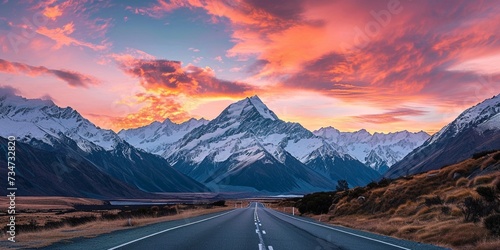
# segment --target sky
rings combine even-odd
[[[374,0],[337,1],[333,0],[234,0],[70,1],[0,0],[0,87],[12,89],[19,95],[29,98],[51,99],[60,107],[70,106],[100,127],[116,130],[138,127],[168,118],[179,123],[192,118],[213,119],[229,104],[246,97],[256,95],[283,120],[300,123],[311,130],[332,126],[342,131],[356,131],[364,128],[370,132],[425,131],[432,134],[457,117],[463,110],[500,93],[500,3],[496,1]]]

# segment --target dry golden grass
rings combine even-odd
[[[19,211],[24,211],[47,210],[51,209],[58,210],[64,210],[73,209],[74,204],[91,205],[99,205],[103,204],[103,201],[94,199],[85,198],[63,197],[51,196],[43,197],[17,196],[16,199],[16,209]],[[0,202],[3,204],[8,204],[8,197],[0,197]]]
[[[462,177],[457,180],[455,185],[458,187],[463,187],[467,185],[468,185],[469,180],[467,178],[463,177]]]
[[[371,218],[355,216],[346,216],[344,217],[336,217],[329,221],[330,223],[373,232],[400,238],[421,242],[425,242],[455,249],[476,249],[470,247],[478,247],[478,249],[500,249],[494,247],[500,245],[500,239],[491,237],[486,229],[478,227],[478,225],[473,223],[465,223],[460,219],[453,219],[442,221],[421,221],[414,218],[396,217]],[[471,242],[475,242],[472,246]]]
[[[92,222],[76,226],[65,225],[54,229],[46,229],[28,232],[18,232],[16,236],[16,244],[22,248],[36,248],[50,245],[56,242],[70,239],[78,237],[94,237],[106,233],[126,229],[167,221],[187,218],[212,213],[233,209],[236,201],[230,201],[226,202],[227,207],[215,207],[209,208],[195,207],[195,208],[179,205],[178,214],[158,217],[150,217],[144,216],[131,218],[131,227],[126,219],[107,220],[100,217],[101,212],[75,212],[59,214],[60,210],[72,210],[74,204],[85,204],[89,205],[96,204],[103,204],[102,201],[88,199],[52,197],[22,197],[21,202],[24,211],[31,211],[28,213],[24,212],[16,216],[16,222],[18,225],[27,224],[32,220],[36,220],[37,224],[42,226],[49,221],[60,221],[65,218],[70,217],[81,217],[95,215],[98,219]],[[116,213],[120,210],[111,210],[106,213]],[[55,205],[57,207],[56,211],[52,211]],[[249,202],[243,202],[245,207]],[[36,210],[30,209],[36,206]]]
[[[496,250],[500,249],[500,240],[495,240],[497,241],[482,241],[477,244],[474,249],[479,250]]]
[[[475,190],[477,186],[485,185],[496,186],[500,181],[500,171],[498,171],[500,164],[500,151],[477,159],[470,159],[455,165],[393,181],[388,186],[380,187],[365,188],[360,192],[356,190],[355,195],[363,195],[367,200],[363,203],[358,203],[356,197],[349,197],[349,192],[344,195],[340,194],[341,198],[323,218],[327,217],[331,223],[405,239],[439,245],[456,249],[500,249],[500,238],[492,236],[481,221],[476,223],[469,222],[465,223],[461,208],[466,197],[482,198]],[[481,170],[493,167],[493,171],[470,179],[466,177]],[[318,215],[305,214],[318,220]]]
[[[127,229],[167,221],[182,219],[212,213],[229,210],[234,207],[226,206],[228,207],[219,207],[208,209],[198,209],[182,211],[178,214],[174,215],[159,217],[136,217],[131,219],[132,226],[128,226],[128,219],[108,220],[99,219],[96,221],[73,227],[67,226],[55,229],[31,232],[20,233],[15,237],[20,246],[33,248],[47,246],[59,241],[80,237],[84,237],[88,238],[95,237],[101,234],[108,233],[119,230]]]
[[[493,175],[489,175],[487,176],[481,176],[477,177],[472,180],[470,186],[476,186],[488,184],[492,183],[495,179],[497,177]]]

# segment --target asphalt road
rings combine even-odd
[[[112,233],[89,239],[80,239],[67,243],[60,243],[45,249],[147,249],[202,250],[245,249],[256,250],[288,250],[353,249],[357,250],[406,249],[443,249],[435,246],[406,241],[347,228],[328,225],[309,219],[285,214],[266,208],[262,204],[251,203],[249,207],[182,220],[160,223],[135,229]]]

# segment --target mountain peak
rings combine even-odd
[[[366,129],[362,128],[364,129],[361,129],[357,131],[353,132],[353,134],[365,136],[372,136],[371,133],[369,133]]]
[[[232,118],[239,117],[243,115],[247,112],[252,112],[249,110],[254,110],[260,114],[263,118],[268,119],[275,120],[279,120],[275,113],[268,108],[261,100],[257,95],[245,98],[232,104],[228,106],[223,114],[227,115]]]
[[[38,108],[50,106],[55,106],[55,104],[52,100],[48,99],[28,99],[14,94],[6,93],[1,93],[0,91],[0,102],[4,105],[9,105],[17,107],[20,107],[27,108],[25,107]]]
[[[279,120],[279,119],[275,114],[275,113],[268,108],[257,95],[255,95],[247,99],[250,101],[250,102],[264,118],[265,118],[273,120]]]
[[[258,95],[253,95],[255,96],[247,97],[245,98],[249,100],[253,103],[257,104],[261,105],[260,104],[264,105],[264,104],[260,98],[259,99]]]
[[[31,137],[41,140],[46,143],[52,145],[52,139],[61,139],[61,134],[75,141],[81,149],[88,152],[97,145],[106,150],[112,150],[116,145],[122,141],[113,131],[101,129],[82,116],[75,110],[70,107],[63,108],[56,105],[51,100],[35,99],[29,99],[15,95],[0,95],[0,122],[5,125],[6,130],[0,131],[0,136],[11,135],[15,135],[28,143]]]
[[[493,129],[494,130],[500,130],[500,123],[497,121],[500,120],[500,94],[499,94],[476,105],[464,111],[453,121],[444,127],[439,131],[432,136],[430,140],[431,143],[439,140],[446,137],[453,137],[465,130],[469,128],[475,127],[476,129],[483,130]]]

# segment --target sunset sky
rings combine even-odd
[[[392,132],[402,130],[435,132],[451,121],[466,108],[500,93],[500,1],[456,1],[362,0],[352,1],[316,0],[284,0],[280,1],[248,0],[65,1],[0,0],[0,86],[13,89],[23,97],[51,99],[61,107],[71,106],[97,125],[115,130],[141,126],[168,118],[176,122],[182,122],[192,117],[214,119],[228,104],[248,96],[258,95],[282,120],[300,123],[311,130],[330,125],[343,131],[354,131],[364,128],[371,132]]]

